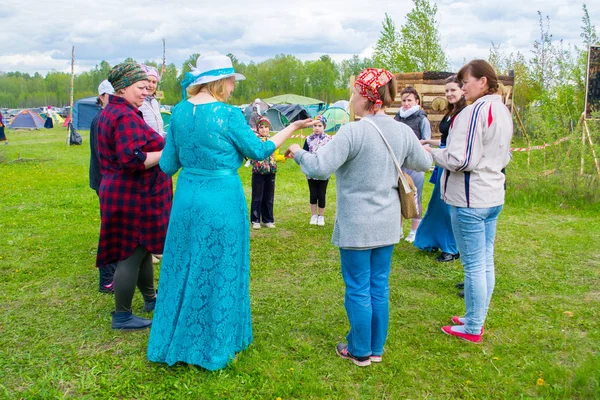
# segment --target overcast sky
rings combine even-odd
[[[72,1],[14,0],[0,7],[0,40],[2,44],[0,55],[0,71],[47,72],[51,70],[70,71],[71,45],[75,46],[76,72],[87,71],[104,59],[113,65],[130,56],[139,61],[152,60],[159,61],[162,56],[162,37],[167,40],[167,63],[175,63],[179,69],[191,53],[232,53],[244,62],[259,62],[280,53],[291,54],[303,60],[318,58],[321,54],[328,54],[338,61],[356,54],[369,57],[380,34],[384,13],[389,13],[399,29],[413,5],[411,0],[382,1],[332,0],[273,1],[249,0],[206,1],[202,0],[151,0],[136,2],[118,0]],[[552,37],[577,46],[581,46],[582,2],[563,0],[532,1],[514,0],[442,1],[438,3],[438,19],[442,45],[451,60],[451,69],[457,69],[464,59],[487,58],[492,40],[507,52],[521,51],[526,57],[530,56],[533,42],[540,37],[537,10],[550,17]],[[600,24],[600,0],[586,2],[593,24]]]

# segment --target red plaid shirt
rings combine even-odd
[[[102,112],[98,120],[99,131],[98,146],[102,179],[99,191],[101,216],[102,221],[96,265],[102,266],[128,258],[139,244],[154,254],[162,254],[168,223],[172,198],[172,181],[157,165],[146,170],[144,164],[147,152],[154,152],[162,150],[165,144],[164,139],[144,122],[141,112],[126,100],[116,96],[110,96],[109,104]]]

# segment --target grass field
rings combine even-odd
[[[39,131],[6,131],[11,144],[0,148],[0,398],[239,399],[513,399],[517,398],[578,399],[600,398],[600,252],[600,204],[554,202],[535,195],[544,191],[532,185],[525,167],[525,153],[517,153],[508,170],[509,188],[508,200],[499,222],[496,254],[497,284],[482,345],[472,345],[444,335],[439,328],[465,309],[453,285],[463,279],[460,262],[440,264],[433,261],[434,255],[422,252],[403,241],[395,248],[392,265],[390,330],[383,363],[360,369],[335,355],[334,345],[344,339],[348,327],[343,304],[343,284],[339,269],[339,253],[330,243],[335,207],[335,184],[330,183],[325,228],[309,226],[308,193],[304,177],[294,162],[281,163],[277,176],[275,211],[277,229],[251,232],[251,294],[255,342],[224,370],[213,372],[183,365],[170,367],[146,361],[147,332],[121,333],[109,329],[113,297],[98,293],[95,256],[99,227],[98,197],[88,186],[89,143],[84,132],[84,146],[66,147],[64,128]],[[240,173],[249,197],[250,169],[242,168]],[[139,313],[143,302],[137,292],[133,311]]]

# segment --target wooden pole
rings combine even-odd
[[[163,45],[163,56],[162,61],[161,76],[165,73],[166,69],[166,39],[164,38],[162,39]]]
[[[586,137],[585,130],[585,129],[582,125],[582,147],[581,151],[580,170],[580,176],[584,176],[584,162],[585,142],[585,135]],[[585,111],[583,112],[579,120],[577,125],[583,124],[585,120]]]
[[[518,111],[513,102],[513,107],[516,118],[519,125],[526,139],[528,148],[527,152],[528,156],[527,162],[527,166],[530,167],[530,158],[531,144],[525,128],[523,123],[519,115]]]
[[[353,74],[350,78],[350,96],[349,101],[350,99],[349,106],[350,121],[355,121],[356,118],[353,105],[351,99],[353,91],[355,80],[356,82],[356,78]]]
[[[593,157],[598,177],[600,180],[600,167],[595,151],[594,147],[589,130],[587,124],[587,122],[584,118],[583,124],[585,133],[587,133],[587,137],[588,141]]]
[[[68,130],[69,132],[67,140],[67,146],[71,145],[70,144],[70,139],[73,120],[72,117],[73,113],[74,95],[74,46],[72,46],[72,54],[71,67],[70,90],[70,100],[69,119],[70,123],[68,125]]]

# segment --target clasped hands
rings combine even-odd
[[[422,145],[423,149],[429,153],[431,153],[431,149],[429,140],[420,140],[420,144]]]
[[[292,124],[296,125],[294,130],[308,128],[308,127],[312,127],[315,123],[319,122],[320,124],[320,121],[316,121],[312,119],[304,119],[306,120],[296,121]],[[285,152],[284,155],[287,158],[293,158],[296,151],[300,150],[302,148],[297,144],[291,144]]]

